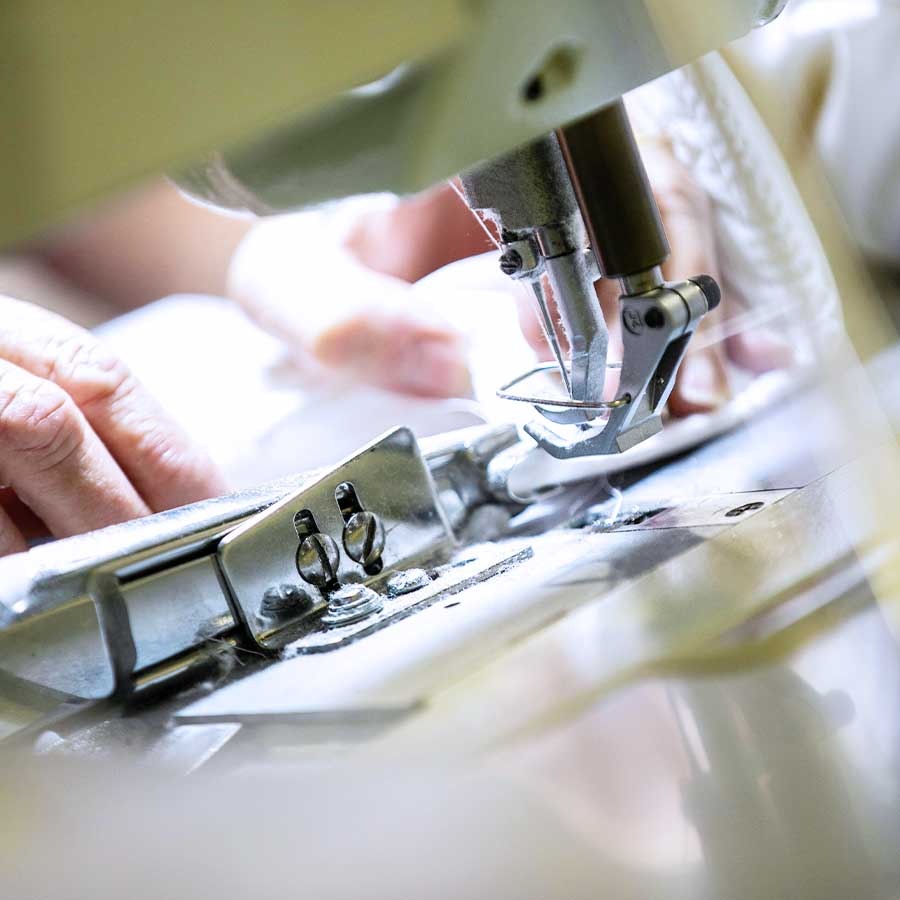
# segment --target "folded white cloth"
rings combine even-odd
[[[735,53],[758,75],[777,87],[787,107],[797,109],[797,130],[813,142],[844,213],[851,232],[864,252],[876,259],[900,265],[900,51],[900,0],[793,0],[779,19],[738,43]]]

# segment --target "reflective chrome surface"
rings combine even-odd
[[[274,583],[292,583],[306,578],[308,590],[320,597],[316,609],[326,605],[331,587],[364,582],[394,568],[418,564],[452,545],[453,536],[439,504],[431,476],[412,433],[402,427],[384,436],[329,472],[245,522],[225,536],[217,548],[217,562],[237,612],[256,642],[269,649],[283,646],[291,640],[290,621],[271,628],[257,616],[264,593]],[[376,515],[387,537],[374,569],[361,564],[346,551],[344,536],[349,522],[362,511]],[[330,578],[312,579],[305,569],[317,559],[312,550],[305,554],[312,562],[301,560],[307,541],[327,541]],[[294,624],[301,625],[310,610],[301,610]]]

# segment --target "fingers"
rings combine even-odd
[[[515,294],[519,324],[524,337],[529,345],[542,361],[552,359],[552,354],[549,345],[545,337],[540,321],[536,302],[530,291],[516,290]]]
[[[86,421],[95,440],[87,442],[93,450],[104,445],[103,454],[112,458],[151,510],[163,510],[224,492],[224,482],[205,453],[192,443],[180,427],[168,417],[119,360],[106,350],[93,336],[59,316],[17,300],[0,297],[0,320],[11,324],[0,331],[0,358],[59,387]],[[74,418],[71,408],[60,400],[61,415]],[[47,388],[38,393],[42,403],[50,394]]]
[[[371,307],[341,319],[313,338],[310,349],[319,363],[352,373],[372,384],[394,392],[429,398],[470,397],[473,391],[464,347],[460,337],[447,328],[413,315]],[[447,264],[490,249],[493,245],[467,206],[447,183],[403,201],[388,210],[361,216],[345,241],[345,247],[367,268],[412,284]]]
[[[312,361],[331,370],[331,374],[407,395],[438,398],[470,396],[472,391],[463,340],[445,318],[420,296],[414,285],[366,267],[360,248],[342,246],[333,223],[319,213],[270,221],[257,227],[245,243],[231,270],[230,294],[259,326],[286,342],[298,367],[307,368]],[[300,244],[318,261],[312,268],[293,251]],[[380,236],[402,243],[393,231]],[[373,248],[379,246],[377,229],[373,234]],[[372,216],[363,217],[369,228]],[[303,303],[302,296],[316,299]]]
[[[10,516],[1,505],[0,507],[0,557],[23,551],[27,549],[27,544],[23,535]]]
[[[10,487],[0,489],[0,507],[14,524],[16,528],[29,546],[37,539],[46,539],[50,534],[45,524],[21,500]]]
[[[463,344],[460,338],[451,332],[402,313],[372,311],[347,318],[322,332],[315,340],[311,349],[316,358],[325,365],[341,369],[368,383],[393,391],[421,397],[439,398],[471,396],[472,386]]]
[[[6,361],[0,360],[0,482],[10,485],[20,500],[39,516],[55,536],[68,536],[145,515],[150,511],[72,400],[60,387]]]
[[[494,244],[465,202],[449,184],[442,184],[418,195],[405,199],[390,209],[373,212],[360,216],[344,243],[361,262],[371,269],[412,283],[452,262],[493,249]]]
[[[713,345],[688,353],[677,375],[676,382],[668,402],[668,408],[673,416],[678,417],[713,411],[727,401],[730,395],[728,385],[727,370],[723,351],[720,345]]]
[[[725,342],[729,358],[741,367],[754,374],[760,374],[777,369],[789,367],[794,361],[793,352],[789,344],[775,335],[763,330],[751,330],[732,335]]]

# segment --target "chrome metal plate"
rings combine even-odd
[[[320,628],[291,643],[285,650],[285,657],[331,651],[347,645],[435,604],[446,601],[469,588],[508,571],[534,555],[531,545],[513,548],[505,544],[488,543],[465,549],[458,554],[461,558],[427,572],[416,570],[426,576],[426,583],[407,592],[395,592],[390,589],[391,579],[380,579],[379,594],[383,599],[383,607],[372,615],[340,627]],[[398,570],[397,575],[407,575],[409,571]]]
[[[340,487],[351,484],[360,507],[375,514],[384,526],[386,538],[381,558],[381,573],[422,562],[453,545],[453,536],[437,499],[434,484],[411,430],[398,427],[325,474],[239,526],[222,540],[217,551],[218,564],[235,612],[257,644],[267,649],[277,649],[296,639],[310,613],[322,609],[328,598],[319,588],[304,580],[297,568],[297,553],[301,539],[295,521],[313,522],[315,531],[333,540],[339,553],[335,576],[341,585],[367,582],[376,575],[351,559],[343,545],[345,522],[339,502]],[[310,603],[298,606],[294,614],[275,623],[261,615],[261,605],[267,589],[288,584],[304,591]]]

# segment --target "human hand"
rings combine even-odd
[[[437,398],[469,396],[472,390],[463,338],[432,308],[426,308],[404,268],[408,253],[428,257],[427,248],[405,229],[426,217],[431,204],[416,198],[388,208],[366,200],[362,211],[346,210],[350,233],[325,210],[261,220],[239,248],[231,265],[228,292],[256,324],[281,340],[299,368],[314,373],[322,366],[333,376],[411,396]],[[440,265],[429,258],[420,267],[419,278]],[[479,227],[463,204],[462,211],[471,228]]]
[[[88,332],[57,315],[20,300],[0,296],[0,452],[0,530],[0,556],[27,549],[27,539],[48,534],[63,537],[99,528],[222,493],[225,484],[210,460],[160,408],[121,362]]]
[[[283,338],[302,355],[369,383],[407,394],[430,397],[459,396],[468,386],[464,343],[448,326],[422,316],[416,302],[422,299],[410,286],[439,268],[494,248],[485,230],[449,184],[392,205],[359,212],[341,240],[332,233],[323,241],[321,221],[300,216],[261,226],[265,231],[247,253],[232,294],[261,326]],[[763,332],[740,332],[718,342],[707,342],[712,330],[733,312],[727,293],[717,312],[700,323],[669,401],[669,411],[677,416],[712,410],[729,398],[728,361],[755,374],[788,364],[791,358],[785,345]],[[715,243],[709,199],[664,143],[649,142],[641,149],[669,237],[672,253],[663,270],[672,281],[703,273],[718,276]],[[531,294],[509,280],[508,287],[518,300],[522,332],[538,354],[549,358],[549,351],[537,320]],[[609,328],[613,353],[619,340],[618,281],[601,279],[595,287]],[[327,300],[304,305],[297,287]],[[300,258],[297,246],[309,251]]]

